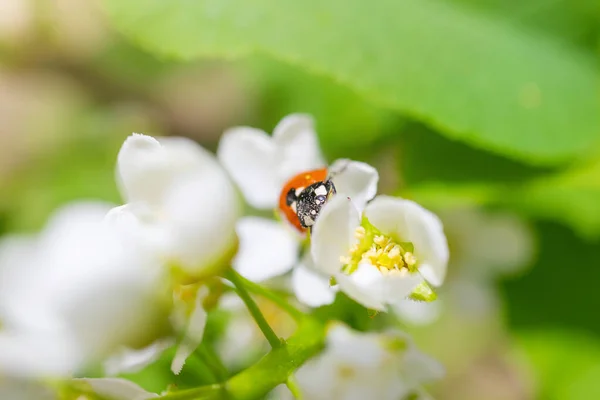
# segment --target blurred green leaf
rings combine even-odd
[[[600,241],[585,243],[571,231],[555,223],[545,222],[538,222],[536,226],[538,234],[538,260],[524,275],[505,281],[502,285],[508,310],[509,325],[520,329],[569,327],[600,334],[600,321],[594,312],[600,307],[600,299],[597,295],[600,278],[600,268],[598,268],[598,252]]]
[[[590,164],[575,168],[555,176],[538,180],[520,190],[511,193],[503,198],[511,205],[515,205],[529,214],[537,217],[553,219],[571,226],[578,234],[590,239],[600,236],[600,159]]]
[[[188,1],[104,0],[109,12],[119,29],[145,48],[166,56],[188,59],[203,56],[239,56],[256,50],[325,75],[353,88],[372,100],[421,119],[447,135],[536,163],[556,161],[583,151],[595,139],[600,128],[600,99],[595,90],[598,74],[590,57],[564,45],[555,43],[540,33],[519,28],[500,19],[457,5],[450,5],[433,0],[381,0],[374,6],[361,1],[315,0],[300,2],[289,0],[261,0],[253,2],[213,0]]]
[[[562,330],[523,331],[517,334],[517,342],[523,355],[534,373],[538,388],[538,398],[553,400],[583,400],[600,398],[600,342],[590,335],[575,331]]]
[[[427,206],[436,209],[465,205],[488,205],[509,208],[535,218],[559,222],[570,227],[580,236],[589,240],[600,238],[600,159],[549,176],[541,177],[518,183],[505,182],[499,183],[480,182],[453,184],[446,182],[427,181],[409,187],[402,195],[413,198]]]
[[[365,146],[372,145],[375,141],[387,135],[399,118],[391,112],[378,107],[368,102],[361,96],[347,87],[335,82],[330,78],[311,74],[286,64],[270,60],[263,57],[251,58],[252,79],[257,82],[262,94],[261,121],[266,121],[269,127],[275,126],[282,116],[293,113],[308,113],[314,117],[321,147],[330,160],[346,156],[355,149],[365,150]]]
[[[545,168],[538,168],[489,152],[479,150],[464,143],[458,142],[439,135],[421,124],[407,123],[402,132],[401,155],[398,159],[400,166],[400,172],[408,185],[419,184],[426,182],[496,182],[514,183],[523,182],[555,171],[555,169]]]
[[[117,204],[121,201],[115,181],[115,168],[118,151],[124,139],[133,131],[150,127],[152,124],[136,113],[125,110],[99,107],[91,108],[70,121],[68,134],[71,140],[35,159],[30,161],[25,168],[12,176],[11,181],[5,183],[2,187],[4,195],[0,200],[0,209],[6,214],[6,230],[23,231],[37,230],[42,227],[50,214],[58,207],[71,201],[82,200],[106,201]]]
[[[600,29],[600,2],[593,0],[564,0],[560,1],[552,0],[446,0],[451,3],[458,3],[479,8],[485,11],[498,14],[509,22],[517,24],[532,26],[581,46],[593,49],[597,46]]]

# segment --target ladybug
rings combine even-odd
[[[335,186],[329,176],[326,168],[314,170],[301,173],[291,178],[282,189],[279,200],[279,207],[289,222],[301,232],[304,232],[313,226],[321,209],[326,203],[336,192]]]

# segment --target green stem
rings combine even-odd
[[[197,400],[204,399],[253,400],[263,397],[279,384],[286,383],[295,387],[294,378],[290,379],[290,375],[310,358],[315,355],[323,348],[325,340],[325,326],[319,321],[309,317],[306,317],[298,323],[298,330],[280,347],[273,349],[255,364],[231,378],[222,385],[212,385],[170,393],[158,398],[164,400]],[[291,390],[296,395],[300,391]]]
[[[287,381],[289,377],[294,371],[311,357],[318,353],[324,345],[325,335],[325,328],[322,323],[311,318],[307,317],[298,324],[298,329],[286,342],[282,347],[272,350],[255,364],[229,379],[226,385],[226,391],[230,398],[236,400],[251,400],[260,398],[266,395],[276,386]]]
[[[251,297],[246,289],[244,280],[242,278],[237,272],[230,268],[226,273],[225,277],[234,284],[237,293],[245,304],[253,318],[273,349],[278,348],[282,346],[282,342],[272,329],[261,312],[257,305]]]
[[[216,376],[218,382],[222,382],[226,380],[229,376],[229,372],[213,349],[202,343],[196,351],[200,357],[211,369]]]
[[[303,398],[301,390],[295,377],[292,373],[291,373],[286,382],[286,385],[294,397],[294,398],[298,400],[302,400]]]
[[[193,355],[186,360],[186,369],[194,372],[196,376],[201,382],[206,383],[217,383],[221,381],[211,366],[197,350]]]
[[[240,282],[242,282],[246,289],[267,299],[274,303],[278,306],[285,311],[297,321],[303,318],[305,315],[300,311],[291,305],[280,296],[277,294],[247,279],[240,275],[235,271],[233,271],[237,276]]]
[[[170,393],[157,397],[157,399],[164,400],[194,400],[207,399],[226,398],[223,386],[220,384],[215,384],[191,389],[183,390]]]

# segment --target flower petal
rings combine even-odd
[[[347,198],[340,196],[335,196],[323,208],[313,227],[311,238],[311,254],[317,270],[330,275],[334,275],[340,271],[342,267],[341,257],[348,255],[350,247],[355,241],[354,235],[356,229],[360,223],[360,216],[358,211],[351,201]]]
[[[160,397],[157,394],[148,392],[136,384],[125,379],[117,378],[78,378],[71,380],[75,383],[81,383],[85,385],[89,385],[90,389],[95,393],[108,400],[143,400]]]
[[[188,175],[185,179],[179,179],[173,186],[166,197],[163,212],[163,222],[172,246],[170,253],[170,258],[176,265],[192,275],[199,277],[212,273],[214,268],[220,268],[225,263],[229,263],[236,244],[235,224],[241,212],[237,196],[230,181],[218,166],[213,165],[203,171]]]
[[[299,244],[297,235],[277,221],[256,217],[246,217],[239,220],[236,226],[239,242],[238,252],[233,261],[234,268],[243,276],[253,281],[258,282],[286,273],[294,266],[298,259]]]
[[[284,183],[279,175],[279,158],[277,146],[265,132],[257,129],[246,127],[239,127],[228,130],[224,133],[220,141],[217,154],[219,160],[240,189],[248,203],[257,209],[270,209],[276,207],[279,195]]]
[[[169,166],[167,156],[159,141],[152,137],[146,135],[134,133],[125,140],[118,155],[117,172],[117,179],[122,195],[127,202],[147,202],[151,204],[160,203],[164,190],[170,178],[167,173]]]
[[[124,348],[118,353],[107,359],[104,363],[105,374],[109,376],[113,376],[124,373],[132,373],[137,372],[156,361],[161,356],[164,351],[173,346],[174,342],[171,338],[167,338],[158,340],[146,347],[138,350],[129,348]]]
[[[273,139],[279,150],[279,161],[278,172],[283,186],[286,181],[297,174],[319,168],[324,167],[326,164],[320,150],[317,135],[314,128],[314,121],[310,116],[302,114],[291,114],[281,120],[274,130]]]
[[[370,309],[382,311],[386,311],[386,300],[385,295],[386,293],[385,278],[376,268],[369,264],[365,263],[361,263],[356,270],[350,276],[342,273],[336,274],[336,279],[342,291],[357,302]]]
[[[413,242],[415,254],[420,264],[419,271],[424,278],[435,286],[441,285],[445,277],[449,254],[447,241],[439,218],[413,201],[387,196],[378,196],[365,208],[365,213],[372,224],[385,233],[398,236],[400,240]]]
[[[239,127],[228,130],[222,136],[217,154],[219,159],[240,189],[249,204],[256,208],[263,209],[275,208],[282,188],[288,180],[298,173],[324,167],[325,163],[321,155],[316,134],[314,131],[312,119],[304,115],[294,114],[283,119],[276,127],[272,138],[263,131],[248,127]]]
[[[293,290],[299,301],[311,307],[318,307],[333,303],[337,289],[330,286],[328,277],[320,274],[312,270],[303,263],[295,267],[292,273],[291,281]]]
[[[138,246],[149,254],[152,253],[161,259],[172,247],[171,238],[162,226],[155,221],[154,216],[150,214],[150,210],[137,202],[116,207],[110,210],[106,215],[103,222],[109,229],[113,229],[125,241],[131,245]]]
[[[373,199],[377,192],[377,186],[379,178],[377,170],[373,167],[365,163],[344,159],[338,159],[329,168],[329,173],[332,177],[338,195],[350,197],[359,210],[363,210],[369,200]]]
[[[437,320],[441,312],[440,305],[440,301],[428,302],[423,302],[407,299],[401,301],[394,305],[394,310],[401,320],[416,326],[428,325]]]
[[[385,301],[388,303],[396,303],[403,300],[423,281],[423,277],[419,273],[409,274],[400,273],[402,274],[387,275],[385,281]],[[404,270],[400,272],[407,272]]]
[[[176,353],[171,365],[171,371],[176,375],[180,373],[184,365],[186,360],[196,349],[202,341],[207,319],[207,313],[203,307],[203,301],[209,293],[208,287],[203,286],[198,289],[193,310],[189,318],[184,336],[176,351]]]

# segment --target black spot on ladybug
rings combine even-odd
[[[317,182],[307,187],[297,196],[296,213],[299,219],[300,223],[304,228],[311,228],[322,208],[330,197],[337,192],[332,180],[325,180],[327,181]]]
[[[291,206],[296,200],[297,202],[297,197],[296,195],[295,188],[291,188],[288,192],[286,196],[286,202],[287,206]]]

